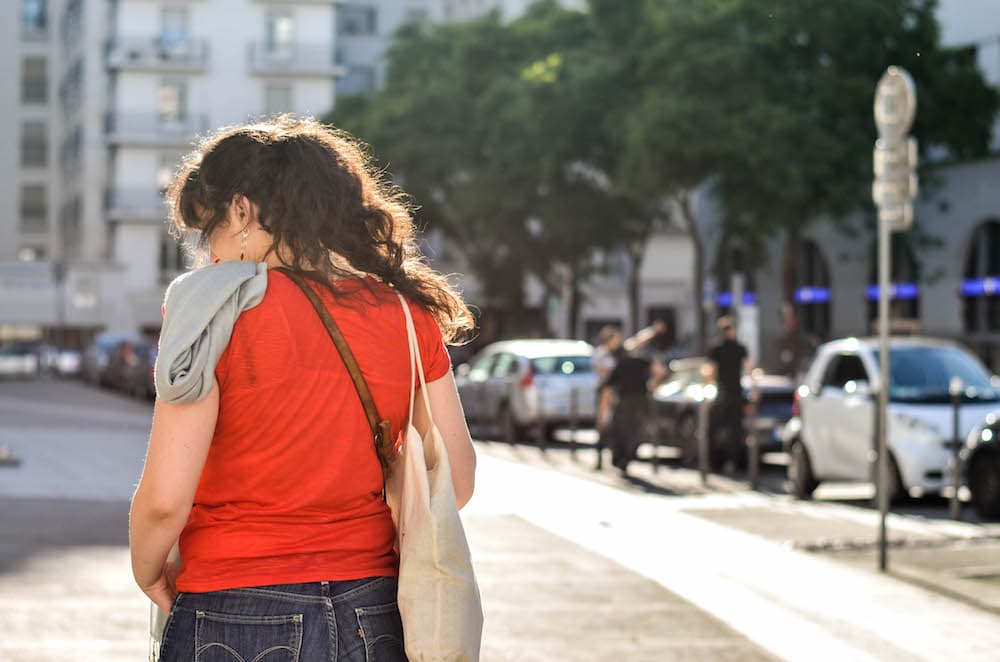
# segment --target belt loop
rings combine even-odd
[[[331,597],[329,585],[329,581],[321,581],[322,590],[322,594],[324,598],[329,598]]]

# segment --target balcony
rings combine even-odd
[[[305,44],[295,43],[276,47],[260,42],[251,42],[248,49],[249,66],[252,74],[272,76],[277,75],[330,78],[343,76],[346,69],[336,61],[335,52],[331,44]]]
[[[168,211],[163,196],[153,187],[142,187],[140,188],[117,188],[109,189],[106,194],[106,207],[109,220],[129,222],[151,222],[162,223],[167,216]]]
[[[38,22],[23,22],[21,28],[21,38],[23,42],[44,42],[48,40],[50,36],[50,31],[47,24]]]
[[[105,132],[108,143],[114,145],[127,146],[188,147],[195,141],[198,135],[207,133],[210,128],[208,114],[185,114],[180,116],[166,117],[154,112],[148,113],[138,113],[122,112],[107,114],[105,120]]]
[[[188,73],[202,73],[206,71],[209,57],[209,45],[207,40],[184,39],[178,40],[159,37],[120,37],[109,40],[106,47],[107,57],[107,66],[111,69],[142,70],[146,71]]]

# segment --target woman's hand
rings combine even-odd
[[[177,596],[176,581],[180,571],[180,565],[170,561],[166,561],[160,576],[154,583],[147,587],[141,587],[146,596],[160,608],[168,615]]]

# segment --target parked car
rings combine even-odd
[[[963,455],[966,473],[966,481],[972,496],[972,502],[981,519],[1000,519],[1000,412],[991,412],[982,423],[974,428],[964,444]]]
[[[992,411],[1000,408],[1000,397],[987,370],[973,354],[951,342],[916,337],[892,339],[890,347],[891,380],[889,387],[888,436],[891,499],[938,493],[948,482],[952,426],[949,386],[953,377],[959,377],[965,385],[960,414],[960,429],[963,438]],[[821,481],[870,481],[872,473],[870,459],[873,446],[874,403],[872,398],[879,381],[879,349],[877,339],[848,339],[838,340],[821,346],[802,386],[797,392],[802,427],[797,436],[790,436],[790,460],[788,474],[794,496],[808,499]]]
[[[150,359],[152,349],[149,344],[141,341],[125,340],[115,345],[109,354],[108,363],[105,375],[105,384],[115,390],[141,397],[147,397],[151,387],[151,374],[152,366]]]
[[[702,374],[706,359],[697,357],[675,360],[670,363],[670,376],[652,392],[650,432],[663,443],[680,448],[684,465],[692,466],[697,462],[698,442],[698,407],[704,397],[714,401],[715,391],[707,388]],[[762,452],[782,451],[780,429],[791,418],[795,387],[791,381],[781,376],[758,373],[755,378],[758,395],[756,411],[752,421],[752,428],[746,431],[756,433]],[[749,377],[744,377],[743,384],[748,416],[754,412],[750,405],[753,382]]]
[[[556,427],[567,424],[571,417],[571,404],[575,398],[576,416],[580,425],[594,425],[598,379],[591,366],[592,345],[583,341],[548,339],[526,339],[497,342],[487,346],[467,363],[457,368],[456,381],[467,419],[472,423],[498,425],[504,438],[513,441],[523,437],[529,427],[543,424],[548,435]]]
[[[133,334],[110,332],[105,332],[97,335],[94,341],[84,352],[81,365],[81,372],[84,380],[94,385],[105,386],[110,385],[107,373],[111,351],[118,345],[126,340],[139,343],[139,338]]]
[[[80,375],[82,364],[82,353],[76,350],[64,349],[59,351],[54,367],[55,373],[62,377],[70,377]]]
[[[39,361],[36,348],[29,343],[17,342],[10,342],[0,346],[0,377],[12,377],[17,378],[34,377],[39,374]]]

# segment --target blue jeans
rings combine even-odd
[[[397,581],[393,576],[349,581],[323,582],[243,588],[201,593],[179,593],[165,625],[160,662],[406,662],[402,625],[396,601]]]

